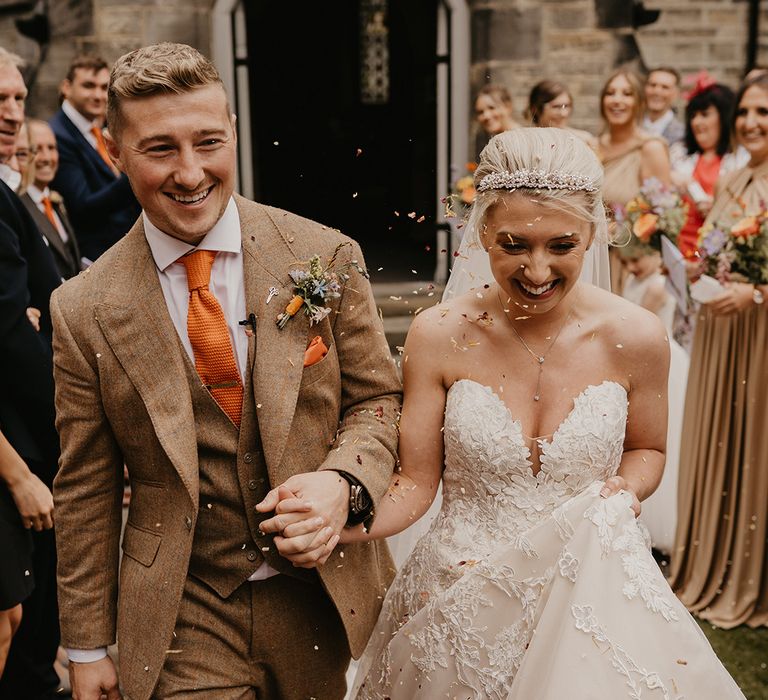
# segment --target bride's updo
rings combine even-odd
[[[512,191],[522,193],[544,206],[572,214],[590,223],[596,240],[608,243],[608,228],[601,191],[603,182],[603,168],[596,155],[585,142],[567,130],[555,128],[523,128],[503,132],[493,137],[480,154],[480,162],[474,174],[474,183],[477,193],[467,224],[470,237],[479,242],[488,209]]]

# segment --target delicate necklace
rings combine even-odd
[[[536,361],[538,365],[538,373],[536,389],[533,398],[534,401],[539,401],[541,397],[541,385],[543,370],[543,366],[547,356],[554,346],[563,330],[573,314],[575,307],[575,301],[564,321],[551,342],[544,352],[540,355],[534,352],[519,333],[515,326],[509,318],[507,309],[505,309],[500,296],[500,288],[497,287],[497,295],[506,318],[515,335],[527,351]]]

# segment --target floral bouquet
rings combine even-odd
[[[471,206],[476,196],[473,174],[477,168],[477,163],[469,162],[466,165],[466,174],[459,178],[454,184],[452,192],[442,200],[446,207],[446,218],[458,217],[453,205],[458,203],[458,207],[463,210]]]
[[[734,224],[728,225],[718,223],[705,225],[699,232],[699,254],[703,273],[722,284],[731,281],[738,281],[761,285],[768,284],[768,210],[756,215],[744,217]]]
[[[304,313],[310,317],[310,326],[320,322],[332,312],[326,304],[329,299],[341,297],[341,280],[345,281],[350,278],[345,271],[350,267],[355,267],[359,273],[367,277],[367,272],[353,259],[336,270],[335,265],[337,256],[341,248],[352,244],[348,243],[342,243],[337,246],[327,265],[323,267],[319,254],[314,256],[307,262],[307,269],[295,269],[290,271],[289,275],[294,284],[294,295],[283,312],[279,314],[276,320],[278,328],[283,329],[291,318],[304,308]]]
[[[661,251],[661,235],[666,236],[672,243],[676,243],[680,231],[687,218],[687,205],[673,187],[665,185],[655,178],[649,178],[644,181],[638,195],[628,202],[624,211],[616,211],[616,218],[619,223],[626,219],[633,235],[639,243],[657,251]]]

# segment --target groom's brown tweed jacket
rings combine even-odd
[[[148,698],[152,691],[169,648],[191,556],[196,574],[227,593],[260,560],[238,561],[236,578],[225,581],[227,568],[212,560],[206,573],[205,554],[212,546],[194,533],[202,510],[198,443],[188,377],[189,365],[166,307],[154,262],[140,222],[86,272],[68,282],[52,297],[57,417],[63,450],[55,490],[62,642],[69,648],[87,649],[110,645],[119,637],[121,682],[130,698]],[[246,512],[238,516],[243,524],[232,531],[232,545],[241,548],[247,522],[245,553],[259,551],[276,569],[287,570],[273,548],[265,551],[250,500],[292,475],[316,469],[340,469],[356,475],[377,502],[385,492],[395,463],[400,387],[367,280],[353,268],[341,298],[329,302],[333,313],[313,328],[305,315],[297,315],[280,331],[274,319],[293,294],[288,271],[317,253],[326,261],[345,237],[313,222],[236,197],[242,232],[246,311],[257,315],[256,337],[249,342],[248,366],[252,376],[254,421],[243,421],[255,433],[241,436],[236,467]],[[320,580],[338,609],[353,655],[359,656],[373,627],[394,568],[385,545],[373,543],[339,548],[319,571]],[[124,462],[130,473],[133,491],[119,579],[118,572]],[[303,354],[311,338],[319,333],[331,350],[321,362],[303,369]],[[338,263],[362,258],[356,243],[341,250]],[[270,482],[255,490],[248,485],[262,474]],[[280,293],[266,306],[270,286]]]

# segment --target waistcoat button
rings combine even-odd
[[[247,553],[247,557],[248,561],[252,561],[251,562],[256,560],[257,556],[256,552],[252,551],[249,550]]]
[[[252,463],[253,459],[251,453],[245,453],[243,458],[244,462],[248,464]]]
[[[258,487],[258,482],[255,480],[250,480],[248,483],[248,488],[251,490],[256,490]]]

